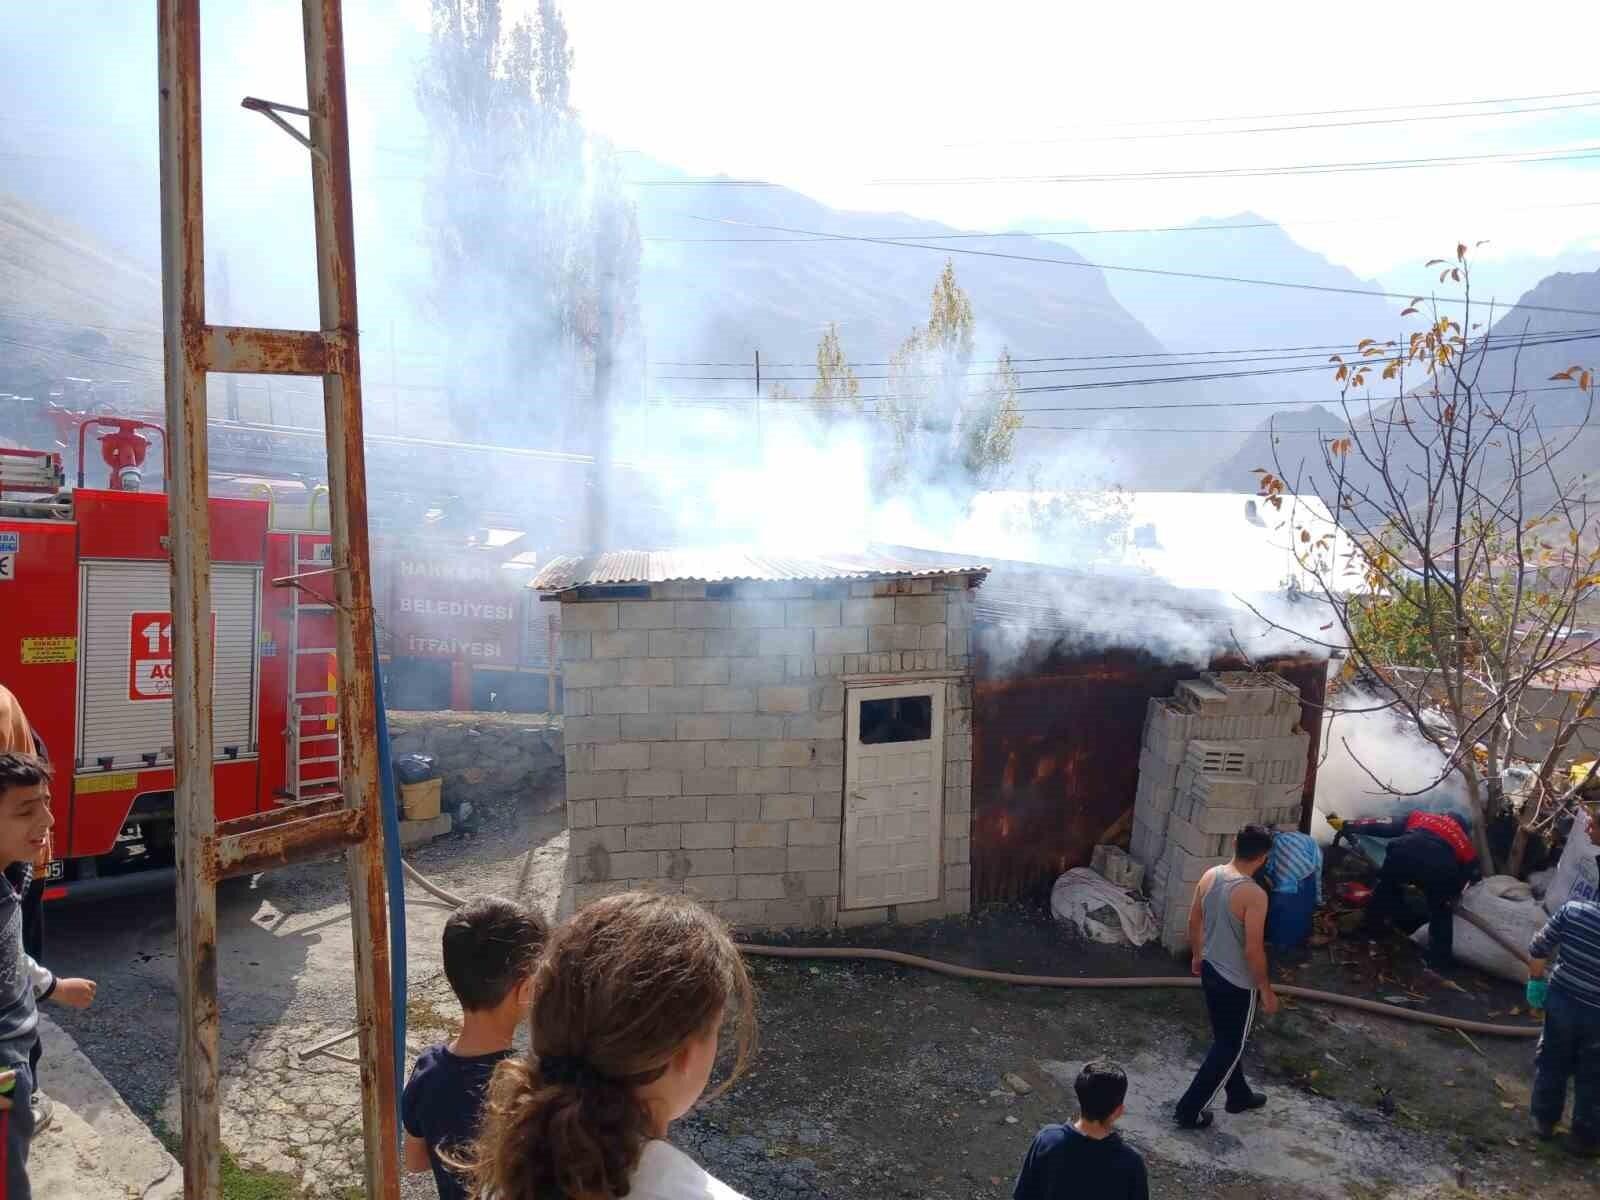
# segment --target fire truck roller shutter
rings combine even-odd
[[[170,699],[159,696],[163,675],[170,680],[170,590],[167,562],[88,560],[83,563],[80,656],[79,771],[97,770],[103,757],[113,757],[113,769],[127,771],[144,767],[143,755],[154,753],[161,766],[172,762],[172,709]],[[213,695],[214,757],[224,758],[226,746],[237,746],[240,758],[256,753],[257,651],[260,568],[254,565],[214,564],[212,570],[212,606],[216,617]],[[134,631],[135,614],[155,614],[163,620],[139,618],[141,629]]]

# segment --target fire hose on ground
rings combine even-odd
[[[1157,988],[1192,989],[1200,987],[1200,979],[1190,976],[1079,977],[1024,974],[961,965],[904,952],[872,947],[799,947],[741,944],[737,947],[747,956],[786,959],[841,961],[876,961],[919,969],[950,977],[1018,986],[1094,990],[1150,989]],[[1399,1005],[1294,985],[1274,986],[1276,994],[1465,1033],[1508,1038],[1537,1038],[1542,1030],[1537,1026],[1504,1025],[1410,1010]],[[438,900],[452,907],[460,907],[466,901],[418,872],[408,863],[401,863],[406,877]],[[321,1052],[344,1038],[340,1036],[299,1052],[302,1059]],[[1498,938],[1506,948],[1526,962],[1526,955]],[[1471,914],[1461,914],[1474,924],[1483,927]]]

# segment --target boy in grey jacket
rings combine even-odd
[[[26,1165],[33,1128],[30,1056],[38,1040],[35,966],[21,948],[22,905],[20,892],[0,873],[0,1070],[15,1073],[7,1111],[0,1111],[0,1177],[4,1178],[5,1200],[32,1200]],[[49,768],[32,755],[0,754],[0,869],[16,863],[31,863],[45,840],[53,823],[49,803]]]

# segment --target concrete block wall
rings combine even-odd
[[[754,927],[820,927],[882,919],[916,920],[970,908],[971,744],[970,628],[973,596],[966,576],[851,582],[652,585],[648,598],[562,601],[566,768],[570,845],[567,882],[574,907],[614,891],[649,888],[693,894],[733,924]],[[942,895],[931,904],[840,914],[847,677],[872,676],[886,682],[917,673],[946,672]]]
[[[1299,828],[1310,736],[1298,728],[1301,710],[1297,690],[1281,677],[1223,671],[1178,684],[1173,698],[1150,701],[1144,737],[1130,851],[1146,870],[1146,882],[1165,946],[1176,954],[1188,950],[1187,920],[1195,885],[1209,867],[1231,860],[1234,834],[1245,824],[1257,823],[1285,831]]]

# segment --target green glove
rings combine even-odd
[[[1527,1002],[1532,1009],[1541,1010],[1545,1008],[1548,991],[1548,982],[1544,979],[1529,979],[1526,985],[1525,994]]]

